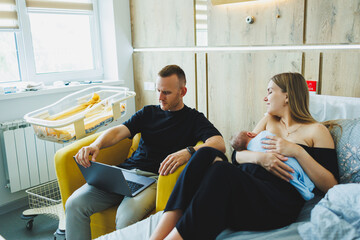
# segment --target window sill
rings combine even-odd
[[[36,91],[27,91],[12,93],[4,94],[0,94],[0,101],[14,99],[29,97],[44,95],[51,94],[68,92],[72,92],[87,88],[88,87],[99,85],[109,86],[120,85],[124,84],[124,80],[103,80],[102,83],[98,83],[84,84],[72,86],[63,86],[57,87],[51,86],[47,86],[43,89]]]

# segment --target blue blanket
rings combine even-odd
[[[360,183],[350,183],[348,184],[343,184],[337,185],[330,189],[323,199],[312,209],[310,222],[299,225],[298,230],[301,237],[305,240],[315,240],[350,239],[360,239]]]
[[[293,178],[290,182],[299,192],[305,200],[309,200],[313,198],[315,196],[312,192],[315,186],[308,176],[304,171],[296,159],[288,156],[288,160],[284,162],[294,169],[295,173],[290,173],[293,177]],[[267,139],[266,136],[275,136],[275,135],[268,131],[262,131],[254,138],[250,141],[247,147],[248,150],[253,151],[260,152],[264,152],[267,150],[261,147],[264,145],[260,142]]]

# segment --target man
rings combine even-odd
[[[95,161],[101,149],[111,146],[126,138],[131,138],[138,133],[142,133],[138,148],[131,157],[119,166],[133,171],[138,174],[156,178],[157,174],[166,175],[173,172],[180,166],[186,163],[194,152],[203,146],[209,146],[225,152],[225,144],[220,132],[199,112],[184,105],[183,98],[187,91],[185,73],[178,65],[167,65],[158,73],[157,88],[160,105],[149,105],[138,111],[128,120],[122,124],[107,130],[90,145],[81,149],[76,155],[76,161],[85,167],[90,167],[89,154]],[[120,229],[141,220],[145,216],[155,207],[156,183],[132,198],[106,192],[90,185],[86,184],[74,192],[66,202],[66,238],[70,240],[77,239],[91,239],[90,224],[90,216],[94,213],[101,211],[114,205],[119,204],[116,217],[116,228]],[[200,146],[192,147],[201,139],[204,143]]]

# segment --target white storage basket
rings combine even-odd
[[[58,204],[62,208],[60,192],[57,180],[54,180],[47,183],[26,190],[27,195],[28,193],[29,207],[32,209],[36,209],[36,214],[45,214],[58,219],[60,214]]]
[[[65,214],[62,202],[59,188],[57,180],[53,180],[41,185],[26,190],[28,197],[30,209],[25,210],[22,215],[22,219],[27,220],[26,229],[31,230],[33,226],[34,218],[38,215],[42,214],[59,220],[58,230],[54,234],[54,238],[55,240],[57,235],[64,235],[65,231]]]

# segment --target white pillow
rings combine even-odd
[[[328,120],[341,119],[351,119],[360,117],[360,98],[345,97],[322,95],[310,95],[309,107],[311,115],[318,121],[320,122]]]

